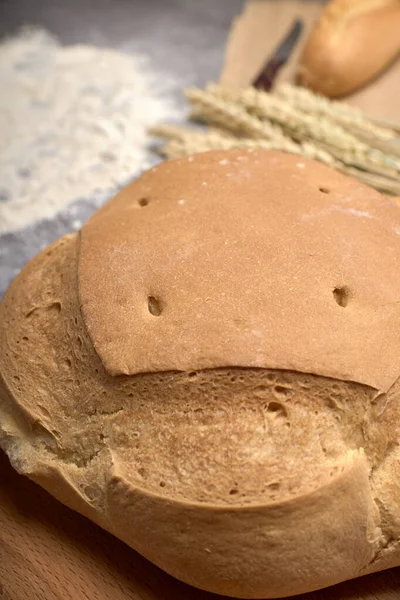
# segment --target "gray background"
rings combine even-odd
[[[202,84],[217,77],[220,70],[227,36],[233,17],[239,13],[243,4],[243,0],[0,0],[0,36],[12,35],[23,25],[31,24],[43,26],[56,35],[65,43],[89,43],[147,55],[153,69],[174,81],[169,90],[172,96],[180,98],[180,89],[190,84]],[[54,219],[40,221],[21,231],[0,235],[0,298],[8,284],[25,262],[41,248],[60,236],[73,230],[73,223],[76,219],[85,220],[94,209],[94,203],[87,199],[83,199],[57,215]]]

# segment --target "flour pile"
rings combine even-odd
[[[83,45],[64,47],[50,34],[42,30],[24,30],[17,37],[5,40],[0,48],[0,233],[19,229],[40,218],[54,216],[61,208],[78,199],[90,199],[99,204],[146,166],[149,159],[147,129],[150,125],[176,116],[173,103],[164,97],[156,76],[145,67],[142,59],[112,50]]]

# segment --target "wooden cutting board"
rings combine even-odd
[[[83,517],[64,507],[43,490],[26,478],[19,475],[12,469],[5,455],[0,452],[0,600],[216,600],[222,597],[200,591],[181,583],[161,571],[124,544]],[[295,600],[400,600],[400,569],[394,569],[383,573],[372,575],[318,592],[297,596]]]
[[[244,87],[252,82],[268,58],[288,31],[296,17],[303,21],[304,27],[301,38],[285,67],[280,71],[277,82],[294,80],[294,72],[301,49],[313,24],[321,10],[321,2],[310,0],[248,0],[241,15],[237,17],[231,29],[220,79],[222,84],[233,87]],[[400,125],[400,60],[397,60],[390,68],[362,90],[342,100],[360,108],[367,114],[374,118],[392,121]]]

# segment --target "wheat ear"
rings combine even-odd
[[[262,122],[257,118],[249,114],[244,107],[239,105],[230,103],[206,91],[195,88],[189,88],[184,91],[186,97],[190,104],[194,105],[197,113],[201,116],[204,121],[217,125],[232,132],[256,138],[265,139],[270,139],[284,137],[281,127],[268,122]]]
[[[314,115],[324,116],[332,120],[347,126],[355,128],[357,132],[361,131],[368,132],[375,140],[387,141],[395,139],[397,136],[394,130],[388,128],[379,126],[365,116],[361,110],[351,107],[346,104],[337,102],[313,93],[305,88],[291,85],[292,84],[284,83],[276,87],[272,94],[286,101],[293,107],[305,113]]]
[[[395,176],[400,173],[400,162],[396,157],[389,155],[369,146],[356,138],[353,134],[346,132],[342,126],[335,124],[323,117],[318,118],[295,110],[288,104],[269,94],[252,88],[248,88],[238,93],[238,102],[251,114],[261,119],[267,119],[276,122],[296,140],[309,139],[320,144],[335,157],[348,165],[366,169],[385,175]]]

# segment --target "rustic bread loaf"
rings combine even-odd
[[[380,194],[317,163],[278,153],[239,150],[208,153],[166,162],[145,173],[90,218],[79,233],[63,237],[35,257],[13,281],[0,306],[0,442],[15,468],[41,485],[62,502],[98,523],[174,576],[203,589],[244,598],[275,598],[316,589],[400,563],[400,472],[399,468],[400,384],[400,209]]]
[[[337,97],[349,94],[365,84],[383,70],[400,53],[400,0],[330,0],[323,10],[306,43],[299,61],[298,74],[299,83],[329,97]]]

